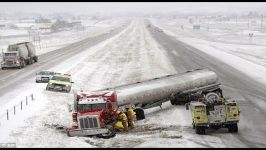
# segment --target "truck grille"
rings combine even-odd
[[[6,61],[6,64],[9,65],[13,65],[13,61]]]
[[[91,117],[87,117],[81,118],[79,119],[80,127],[81,129],[92,128],[99,128],[99,124],[98,117],[94,116],[96,117],[93,117],[89,116]]]

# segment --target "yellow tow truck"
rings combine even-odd
[[[191,101],[191,102],[186,104],[186,108],[187,110],[191,109],[192,119],[192,124],[197,134],[205,134],[205,129],[209,128],[216,129],[216,130],[222,128],[228,128],[228,131],[232,133],[234,132],[238,132],[238,125],[240,117],[240,109],[238,103],[234,100],[225,100],[224,98],[213,92],[207,93],[209,94],[203,95],[200,99],[199,97],[195,100]]]
[[[51,79],[49,81],[46,87],[46,91],[47,90],[64,91],[68,93],[71,91],[72,83],[75,83],[73,82],[72,82],[71,75],[67,74],[59,73],[55,73]]]

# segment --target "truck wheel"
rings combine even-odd
[[[205,127],[199,126],[194,127],[196,128],[196,133],[199,134],[205,134]]]
[[[232,124],[228,125],[228,130],[231,134],[232,133],[238,132],[238,125],[236,124]]]
[[[211,129],[217,130],[221,128],[221,126],[217,125],[211,125],[211,127],[210,125]]]
[[[133,111],[136,113],[136,118],[137,120],[141,120],[145,119],[145,115],[143,109],[138,108]]]
[[[113,126],[111,125],[107,125],[106,127],[108,130],[108,132],[104,134],[100,134],[96,135],[97,137],[107,139],[111,138],[115,136],[116,136],[116,132]]]
[[[33,61],[31,57],[28,61],[28,63],[29,65],[33,63]]]
[[[67,131],[67,135],[68,137],[72,137],[69,132],[70,131]]]
[[[36,55],[34,58],[35,62],[38,62],[38,57]]]
[[[26,64],[25,60],[23,60],[21,66],[21,68],[24,68]]]

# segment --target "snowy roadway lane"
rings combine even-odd
[[[168,35],[163,32],[158,32],[152,28],[149,29],[153,36],[164,48],[168,53],[168,57],[177,71],[181,71],[182,72],[189,69],[202,68],[209,68],[217,73],[222,84],[222,89],[224,89],[224,96],[235,99],[240,103],[241,114],[238,134],[233,134],[227,133],[227,130],[222,131],[216,131],[207,133],[208,135],[199,137],[196,135],[192,138],[196,143],[201,144],[205,147],[265,147],[266,135],[265,128],[266,118],[265,120],[266,110],[265,112],[266,104],[266,96],[265,92],[266,90],[265,85],[250,77],[227,64],[221,61],[214,57],[210,56],[191,46],[187,44],[183,43],[179,41],[174,37]],[[191,138],[191,132],[194,134],[194,131],[191,130],[191,119],[184,119],[183,123],[187,124],[189,128],[183,131],[183,138]],[[175,56],[176,52],[180,54],[180,56]],[[221,143],[219,144],[212,144],[214,143]]]

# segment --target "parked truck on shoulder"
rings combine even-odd
[[[197,134],[205,134],[205,130],[209,128],[215,129],[216,130],[222,128],[228,128],[228,131],[232,133],[234,132],[238,132],[238,126],[240,115],[240,111],[238,103],[234,100],[226,100],[221,94],[213,93],[215,92],[211,92],[206,94],[207,95],[198,93],[197,95],[191,96],[192,100],[192,101],[186,104],[186,109],[188,110],[190,108],[192,116],[192,124]]]
[[[14,68],[22,68],[33,63],[38,61],[38,57],[36,55],[36,51],[34,45],[30,42],[21,42],[23,43],[18,43],[9,45],[6,52],[3,52],[3,59],[1,63],[1,69]]]

